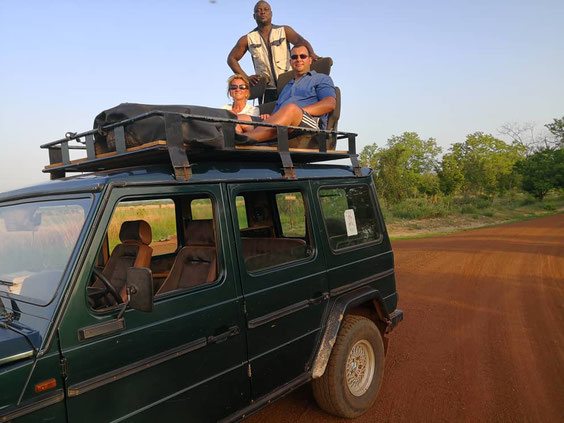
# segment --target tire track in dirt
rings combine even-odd
[[[534,220],[453,234],[441,237],[394,242],[398,291],[400,296],[399,308],[405,311],[405,319],[392,334],[382,389],[375,406],[354,422],[515,422],[562,422],[564,416],[564,214]],[[315,403],[309,386],[305,386],[248,419],[247,422],[350,422],[322,413]]]

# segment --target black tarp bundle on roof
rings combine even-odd
[[[227,110],[199,106],[185,105],[151,105],[131,103],[123,103],[115,107],[104,111],[97,115],[94,121],[94,129],[125,120],[153,111],[173,112],[187,114],[236,120],[238,116]],[[221,123],[190,119],[182,119],[182,132],[184,141],[188,143],[188,149],[194,149],[202,148],[221,149],[225,144],[225,135]],[[166,140],[164,116],[152,116],[129,124],[124,127],[126,146],[128,148],[139,146],[159,140]],[[113,131],[109,131],[106,135],[96,134],[95,138],[96,154],[115,151],[115,140]],[[236,134],[235,144],[247,144],[251,139],[245,136]]]

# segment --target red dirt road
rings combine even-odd
[[[382,389],[374,407],[354,422],[564,422],[564,214],[529,221],[425,239],[394,242],[398,290],[405,319],[392,334]],[[316,405],[309,384],[245,420],[250,423],[263,422],[350,422],[324,414]]]

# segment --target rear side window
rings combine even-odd
[[[324,188],[320,190],[320,199],[326,231],[332,250],[339,250],[350,247],[380,240],[381,232],[374,203],[372,199],[368,185],[355,185],[346,187],[332,188]]]
[[[306,209],[302,193],[298,191],[273,191],[249,191],[240,193],[236,198],[236,203],[243,257],[247,271],[252,272],[265,269],[275,268],[282,265],[305,259],[311,256],[312,251],[308,234]]]

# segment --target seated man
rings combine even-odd
[[[295,77],[283,89],[277,101],[273,114],[264,119],[266,123],[288,126],[299,126],[312,129],[325,128],[327,123],[327,114],[336,108],[336,94],[332,79],[327,75],[311,71],[312,58],[306,46],[302,45],[296,45],[291,50],[291,65]],[[276,137],[276,128],[266,127],[254,127],[247,125],[238,125],[236,129],[259,141],[269,140]],[[239,119],[252,121],[250,117],[239,115]]]

